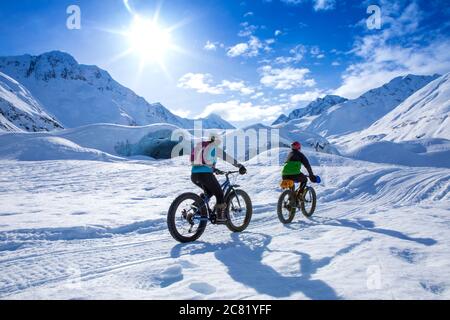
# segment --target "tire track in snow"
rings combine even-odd
[[[10,296],[31,288],[67,281],[71,278],[71,270],[79,268],[81,282],[101,277],[122,269],[154,261],[171,259],[170,252],[177,243],[171,238],[168,232],[164,231],[151,232],[151,239],[129,243],[101,245],[93,248],[73,251],[68,250],[48,252],[38,255],[30,255],[23,257],[9,258],[0,260],[0,268],[2,272],[0,276],[0,298]],[[252,229],[259,230],[267,226],[271,226],[275,223],[279,223],[273,210],[276,206],[272,204],[267,206],[255,206],[255,214],[248,230]],[[222,232],[214,233],[214,237],[222,239],[229,237],[230,233],[224,225]],[[93,239],[69,241],[78,248],[84,242],[105,240]],[[137,235],[126,235],[133,240]],[[123,237],[119,236],[119,241],[124,242]],[[208,227],[204,236],[208,237]],[[30,274],[30,266],[35,272]],[[117,239],[106,238],[110,241]],[[59,245],[57,240],[54,245]],[[150,257],[143,259],[146,255]]]

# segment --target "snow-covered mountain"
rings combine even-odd
[[[381,87],[369,91],[356,99],[347,101],[336,105],[332,107],[311,122],[307,130],[329,137],[333,137],[363,130],[369,127],[375,122],[391,111],[415,92],[439,77],[439,75],[427,76],[408,75],[403,77],[397,77]]]
[[[366,130],[362,131],[359,136],[373,139],[399,142],[427,138],[444,138],[450,140],[450,73],[447,74],[433,81],[412,95],[396,108],[385,116],[376,122]]]
[[[272,123],[272,125],[276,125],[287,122],[289,121],[288,115],[287,117],[285,114],[282,114]]]
[[[304,108],[295,109],[288,116],[282,115],[271,125],[276,125],[288,122],[295,119],[299,119],[306,116],[316,116],[321,114],[333,106],[347,101],[347,99],[338,96],[332,95],[328,95],[323,98],[319,98],[309,104]]]
[[[65,127],[76,127],[96,123],[109,123],[127,125],[145,125],[157,123],[168,123],[184,128],[192,128],[192,120],[182,118],[173,114],[160,103],[149,104],[144,98],[137,95],[131,90],[118,83],[105,71],[96,66],[81,65],[69,54],[57,51],[35,56],[27,55],[11,57],[0,57],[0,71],[10,76],[29,89],[33,95],[49,113],[53,114]],[[228,128],[232,126],[223,120],[219,121],[218,116],[213,116],[210,123],[206,120],[203,125],[207,129],[220,125]]]
[[[49,131],[62,128],[61,124],[53,117],[48,114],[28,90],[14,79],[0,72],[0,130],[7,131],[28,131],[32,132],[45,131]]]
[[[203,128],[206,129],[235,129],[235,127],[215,113],[211,113],[211,114],[204,118],[200,118],[195,120],[191,120],[192,124],[187,128],[193,128],[194,124],[193,122],[196,121],[202,121]]]
[[[346,156],[362,160],[374,162],[398,164],[412,166],[429,166],[449,168],[450,164],[450,113],[450,74],[447,74],[433,81],[409,97],[402,103],[367,129],[334,138],[333,141]]]

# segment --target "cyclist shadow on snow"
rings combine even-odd
[[[183,255],[182,250],[186,249],[186,254],[193,255],[197,254],[214,253],[216,258],[224,264],[228,269],[228,275],[234,280],[254,289],[259,293],[268,295],[277,298],[285,298],[300,292],[310,299],[339,299],[339,297],[331,286],[321,280],[311,278],[320,269],[327,266],[337,257],[346,254],[369,239],[365,239],[360,242],[350,245],[338,251],[335,255],[318,259],[312,259],[309,254],[298,251],[293,251],[273,250],[268,248],[273,238],[265,234],[251,233],[234,234],[231,235],[232,241],[221,244],[211,244],[203,242],[199,242],[194,244],[179,244],[174,247],[171,252],[171,258],[177,258]],[[299,275],[285,276],[270,266],[262,262],[265,252],[270,252],[290,253],[298,255],[300,268]]]
[[[350,219],[336,219],[322,218],[312,217],[308,219],[312,222],[317,223],[314,225],[321,225],[337,227],[342,227],[354,229],[360,231],[366,231],[380,234],[396,238],[403,240],[415,242],[427,246],[431,246],[436,244],[438,242],[434,239],[430,238],[415,238],[408,235],[399,231],[375,227],[375,223],[373,221],[361,219],[352,220]],[[311,226],[309,223],[308,225],[301,221],[295,222],[290,225],[287,225],[287,227],[293,229],[297,229],[294,225],[307,226]]]

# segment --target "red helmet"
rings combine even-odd
[[[291,148],[294,150],[301,150],[302,146],[300,142],[296,141],[291,144]]]

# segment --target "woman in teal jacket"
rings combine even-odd
[[[218,136],[213,134],[210,137],[208,141],[200,143],[195,147],[191,156],[192,168],[192,172],[191,179],[193,183],[203,189],[207,197],[216,196],[216,205],[217,223],[226,223],[226,218],[224,213],[226,208],[223,191],[214,173],[218,158],[220,158],[240,169],[239,170],[240,174],[244,174],[247,172],[244,166],[240,164],[223,150],[218,147],[221,142]]]

